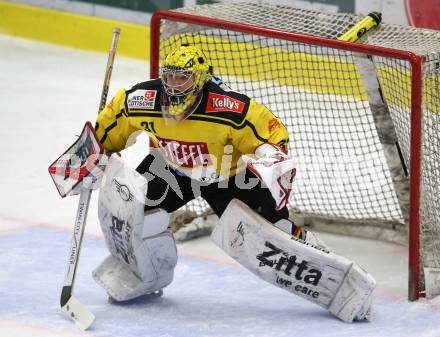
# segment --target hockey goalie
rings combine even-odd
[[[177,256],[175,241],[168,226],[170,214],[198,196],[205,199],[220,219],[211,236],[215,243],[246,268],[266,281],[322,306],[344,321],[371,320],[371,298],[375,283],[374,278],[353,262],[331,252],[315,234],[302,228],[289,219],[287,205],[296,171],[294,160],[288,154],[288,133],[281,120],[266,107],[243,94],[231,90],[216,77],[204,53],[195,46],[182,45],[167,56],[161,69],[160,78],[136,84],[129,90],[121,89],[99,114],[95,127],[97,136],[107,153],[112,153],[106,168],[99,195],[99,219],[110,254],[93,272],[93,277],[107,292],[113,301],[125,302],[150,294],[156,294],[172,282]],[[138,131],[149,133],[153,148],[135,171],[126,167],[117,153],[126,147],[130,137]]]

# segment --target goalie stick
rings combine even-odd
[[[92,189],[83,189],[80,194],[79,202],[76,215],[74,228],[69,255],[66,273],[60,299],[61,310],[71,319],[73,319],[78,327],[84,330],[88,329],[95,319],[94,315],[82,304],[73,296],[73,292],[76,273],[84,231]],[[113,33],[104,80],[99,107],[99,112],[105,107],[109,86],[120,30],[119,28],[114,28]],[[77,178],[82,179],[83,175],[79,174]],[[89,122],[89,128],[93,129]],[[87,128],[87,123],[85,129]]]

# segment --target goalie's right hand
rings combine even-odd
[[[61,196],[80,194],[84,189],[96,189],[100,187],[103,176],[103,173],[108,161],[108,157],[104,152],[104,148],[100,143],[90,122],[87,122],[84,127],[78,139],[54,162],[50,165],[48,170]]]
[[[86,162],[82,183],[72,190],[71,194],[78,194],[85,189],[89,189],[93,190],[98,189],[102,186],[102,181],[104,176],[104,172],[107,165],[109,157],[103,153],[98,155],[93,155],[88,158]],[[79,170],[81,171],[83,167]]]
[[[296,174],[296,170],[294,160],[291,158],[278,147],[276,145],[268,143],[264,143],[257,148],[254,156],[248,156],[244,155],[243,159],[246,163],[249,170],[253,172],[269,189],[276,203],[276,210],[279,210],[287,205],[289,200],[294,178]]]

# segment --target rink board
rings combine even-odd
[[[97,336],[264,336],[323,336],[361,336],[365,337],[396,336],[440,336],[438,321],[440,310],[420,303],[397,302],[375,296],[374,301],[376,320],[372,323],[347,324],[333,317],[321,308],[262,281],[240,267],[229,263],[209,260],[202,256],[179,256],[174,282],[164,290],[164,297],[130,305],[116,305],[108,303],[106,293],[92,281],[91,271],[107,254],[103,240],[88,236],[84,240],[75,294],[95,315],[97,319],[88,335]],[[20,336],[78,336],[83,335],[72,322],[66,319],[59,308],[59,297],[64,275],[70,238],[69,231],[37,228],[0,235],[0,253],[0,337],[9,336],[11,331],[24,331]]]
[[[56,10],[21,4],[0,1],[0,33],[32,39],[91,51],[108,52],[113,28],[117,27],[121,28],[121,36],[118,48],[118,55],[123,55],[143,60],[149,59],[150,28],[147,24],[143,25],[86,15],[82,15],[65,11]]]

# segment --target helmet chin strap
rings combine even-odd
[[[182,96],[170,96],[169,99],[171,105],[177,105],[183,103],[183,101],[184,97]]]

